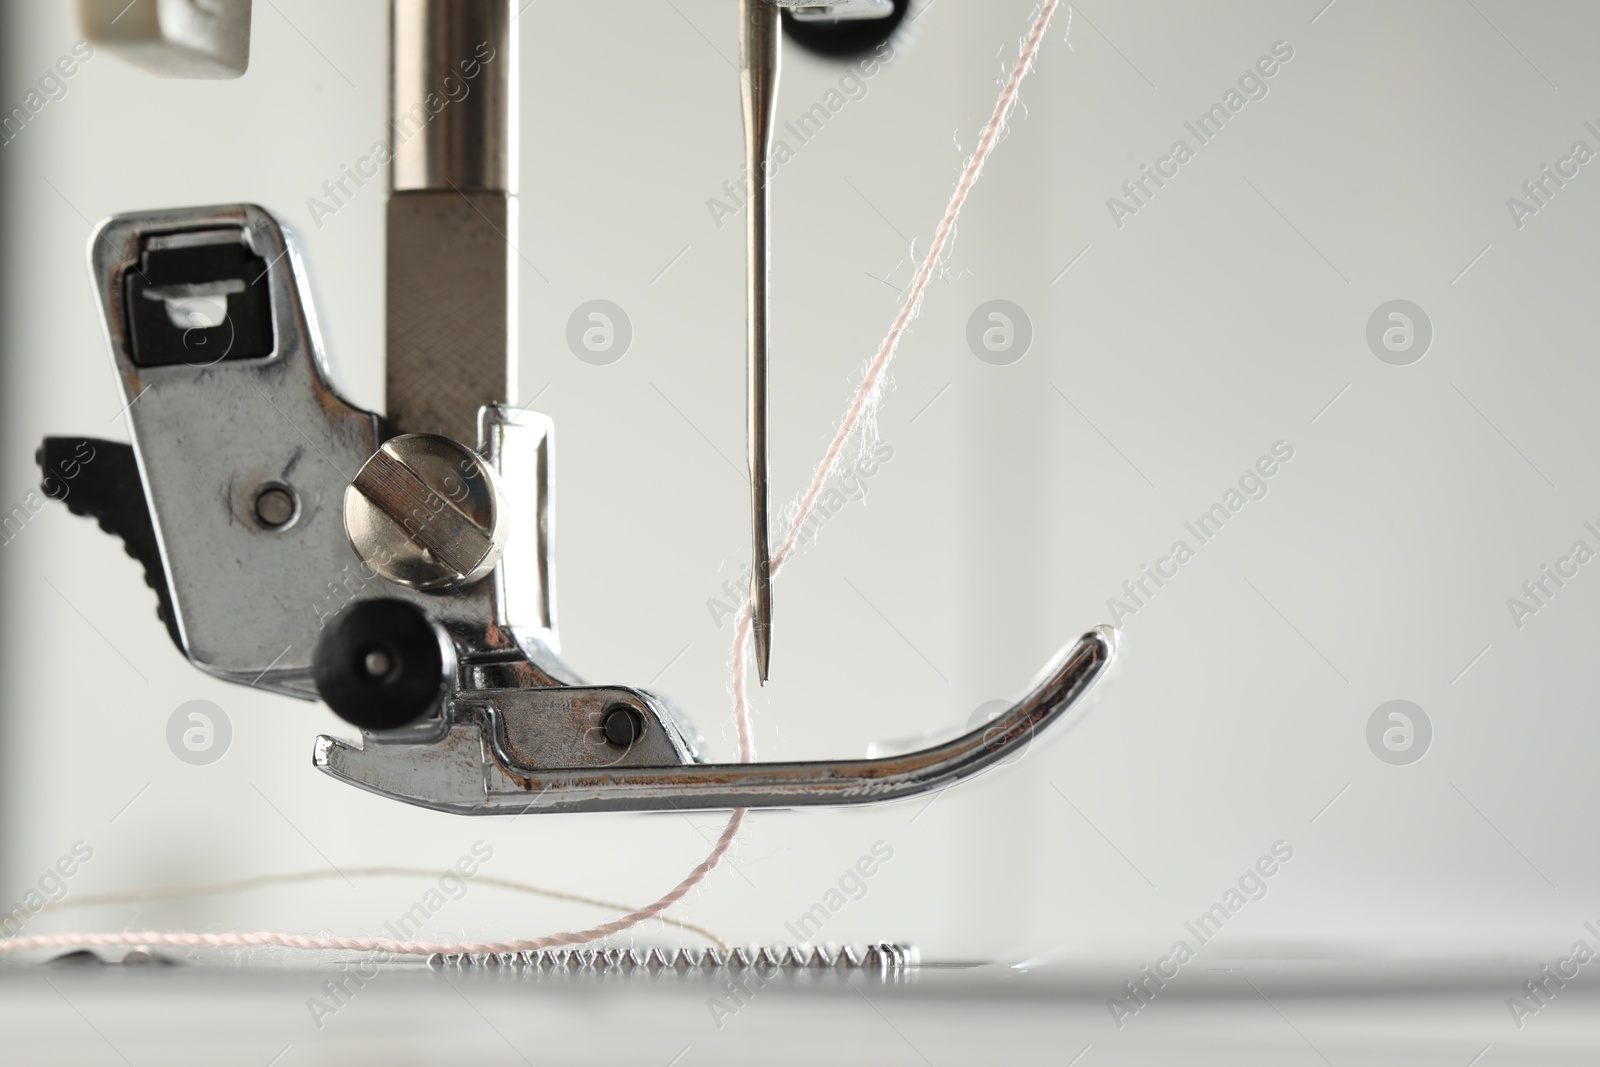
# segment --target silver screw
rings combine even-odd
[[[400,584],[422,589],[434,589],[479,581],[488,574],[499,560],[508,536],[508,512],[496,473],[479,454],[450,438],[429,434],[407,434],[389,440],[363,466],[344,494],[345,529],[355,550],[375,573]]]
[[[258,520],[267,527],[276,528],[286,525],[294,517],[296,506],[295,498],[288,489],[278,486],[269,486],[261,491],[255,498],[255,509]]]

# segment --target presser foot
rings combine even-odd
[[[938,789],[1016,756],[1088,690],[1113,655],[1113,630],[1092,630],[1056,660],[1022,701],[992,723],[947,742],[882,759],[748,764],[705,764],[694,727],[665,698],[640,688],[587,685],[562,659],[557,641],[552,576],[553,425],[542,415],[498,403],[480,406],[472,443],[435,433],[393,434],[379,415],[348,403],[333,390],[295,245],[270,214],[250,204],[122,214],[101,224],[90,246],[90,267],[132,443],[52,437],[40,451],[45,492],[122,538],[161,600],[160,616],[178,649],[194,666],[219,679],[324,703],[362,732],[359,746],[325,736],[315,742],[315,766],[342,781],[406,803],[462,814],[859,805]]]
[[[457,814],[513,814],[547,812],[688,810],[861,804],[900,799],[942,788],[1023,753],[1038,734],[1063,717],[1101,675],[1114,653],[1114,630],[1104,626],[1088,633],[1056,659],[1023,699],[990,723],[947,742],[901,755],[875,759],[729,764],[700,763],[683,723],[660,699],[637,689],[589,687],[464,691],[457,694],[431,730],[400,737],[366,734],[360,747],[326,736],[317,738],[313,759],[318,768],[341,780],[393,799]]]

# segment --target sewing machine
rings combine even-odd
[[[795,516],[788,511],[906,291],[1038,4],[917,4],[869,77],[832,33],[870,40],[886,23],[785,20],[772,153],[799,148],[769,192],[740,171],[759,156],[775,37],[734,0],[537,0],[502,34],[475,27],[384,41],[385,4],[256,3],[248,33],[216,1],[116,3],[92,45],[61,7],[0,5],[12,116],[0,137],[6,449],[6,817],[2,946],[76,933],[0,955],[8,1055],[19,1062],[296,1064],[329,1062],[948,1063],[1554,1063],[1586,1060],[1596,1043],[1594,865],[1576,848],[1593,808],[1589,556],[1599,527],[1588,469],[1587,241],[1600,209],[1581,175],[1587,40],[1600,12],[1584,5],[1063,5],[886,393],[874,465],[839,467],[804,553],[763,586]],[[594,946],[438,960],[327,946],[382,937],[460,944],[581,930],[657,899],[706,856],[729,817],[693,808],[762,803],[713,874],[655,918]],[[726,660],[740,624],[762,758],[807,763],[738,764]],[[1095,619],[1119,625],[1114,676],[1098,639],[1054,665],[1015,714],[1032,667]],[[768,368],[773,500],[760,504],[760,400]],[[761,343],[761,255],[771,257],[770,360]],[[187,932],[194,948],[127,939]]]
[[[557,465],[552,420],[515,404],[517,229],[517,54],[508,0],[395,0],[390,24],[390,137],[327,183],[311,207],[332,213],[364,183],[388,181],[386,273],[386,412],[360,410],[332,389],[295,240],[268,212],[249,204],[139,212],[108,219],[90,241],[91,275],[133,443],[51,437],[39,452],[47,492],[120,537],[143,566],[170,638],[195,667],[225,680],[325,704],[363,732],[361,745],[319,736],[312,757],[321,771],[382,796],[458,814],[836,805],[881,802],[941,788],[1011,757],[1062,716],[1102,673],[1114,650],[1110,629],[1093,630],[1054,660],[1021,702],[954,739],[886,757],[778,763],[707,763],[693,721],[664,695],[642,686],[587,683],[562,660],[556,626],[552,514]],[[769,159],[779,67],[780,13],[809,48],[846,55],[869,50],[892,31],[907,7],[887,0],[743,0],[739,7],[746,146],[748,449],[753,541],[750,621],[760,678],[767,678],[772,633],[766,454]],[[166,77],[237,77],[248,63],[250,3],[205,8],[147,4],[121,24],[117,2],[84,2],[89,38]],[[66,492],[63,471],[84,448],[97,455]]]

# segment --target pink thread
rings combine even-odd
[[[678,884],[674,889],[649,906],[593,928],[536,939],[506,942],[428,942],[386,938],[314,937],[272,932],[213,934],[151,932],[33,935],[0,941],[0,952],[80,946],[97,947],[136,947],[207,948],[274,946],[295,949],[376,952],[404,955],[498,954],[535,951],[598,940],[649,919],[676,903],[720,862],[741,826],[746,811],[736,809],[711,853]]]
[[[953,194],[930,247],[899,312],[860,384],[844,419],[807,488],[783,544],[773,558],[773,574],[786,561],[798,537],[800,529],[809,516],[848,439],[870,407],[887,368],[911,319],[918,313],[925,290],[967,198],[995,144],[1037,52],[1050,19],[1060,0],[1046,0],[1032,27],[1006,85]]]
[[[652,904],[597,927],[530,940],[503,942],[432,942],[374,938],[312,937],[272,932],[214,934],[150,932],[37,935],[0,940],[0,952],[72,947],[123,947],[222,948],[268,946],[310,950],[335,950],[415,955],[497,954],[535,951],[601,939],[653,918],[683,898],[720,863],[742,826],[747,809],[735,809],[710,854],[673,889]],[[847,441],[870,407],[907,327],[918,311],[925,291],[966,200],[996,142],[1060,0],[1045,0],[973,155],[969,159],[901,309],[866,372],[840,426],[800,502],[782,546],[773,557],[773,575],[784,565]],[[741,762],[753,762],[755,749],[748,698],[746,650],[751,632],[751,606],[745,603],[735,628],[732,688]]]

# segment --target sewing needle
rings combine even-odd
[[[751,578],[752,623],[759,678],[763,684],[769,675],[772,605],[769,533],[767,434],[769,237],[767,167],[772,139],[779,68],[780,12],[770,0],[740,0],[740,67],[746,153],[747,235],[747,447],[751,492],[753,556]]]

